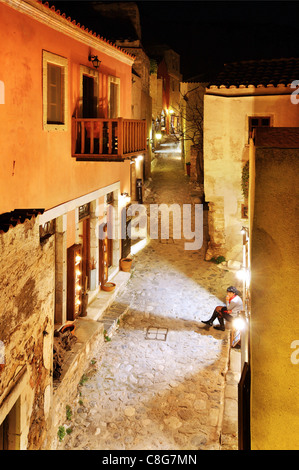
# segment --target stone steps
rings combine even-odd
[[[103,324],[104,330],[104,334],[105,338],[111,338],[111,337],[117,328],[120,320],[127,312],[129,308],[129,305],[122,303],[117,302],[113,302],[106,310],[98,321],[98,322]]]
[[[110,281],[115,282],[116,286],[114,290],[110,292],[108,292],[101,290],[95,295],[93,300],[89,304],[87,308],[87,317],[95,321],[102,321],[102,317],[106,311],[110,308],[119,292],[125,289],[127,283],[130,277],[130,272],[119,271]]]

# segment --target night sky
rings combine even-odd
[[[181,71],[185,80],[194,76],[214,70],[227,62],[252,59],[291,57],[297,57],[299,53],[299,22],[297,13],[299,5],[297,1],[200,1],[150,1],[144,0],[137,3],[140,12],[142,31],[142,42],[145,48],[153,42],[167,44],[181,55]],[[53,4],[63,12],[67,13],[74,19],[100,34],[104,32],[107,39],[114,39],[112,34],[109,38],[109,30],[101,31],[101,23],[96,21],[94,13],[90,15],[89,1],[58,1],[48,2]]]

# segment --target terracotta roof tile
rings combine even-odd
[[[50,2],[43,0],[36,0],[36,2],[46,8],[50,11],[58,15],[62,20],[62,21],[66,21],[92,36],[118,50],[124,54],[132,58],[135,58],[135,56],[124,49],[120,47],[113,42],[101,36],[94,31],[85,26],[80,24],[77,20],[73,19],[65,13],[61,13],[60,9],[56,9],[55,5]]]
[[[237,62],[226,64],[222,70],[213,78],[210,81],[209,87],[214,86],[228,88],[232,86],[241,87],[239,86],[247,87],[251,85],[255,87],[262,86],[276,86],[283,85],[288,86],[293,80],[299,80],[299,58],[283,58],[281,59],[255,60]]]
[[[10,228],[14,227],[18,224],[23,223],[27,220],[29,220],[34,217],[44,213],[44,209],[17,209],[13,211],[0,214],[0,233],[7,232]]]

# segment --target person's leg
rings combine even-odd
[[[219,325],[215,325],[214,327],[215,329],[224,331],[225,329],[224,321],[222,317],[220,317],[219,320]]]
[[[215,319],[218,318],[219,312],[221,312],[222,307],[221,306],[217,306],[214,310],[214,311],[210,319],[205,321],[200,321],[203,323],[209,326],[212,326]]]
[[[230,314],[229,315],[224,307],[218,317],[219,322],[220,324],[213,327],[216,329],[222,330],[223,331],[225,330],[225,326],[224,319],[227,321],[231,322],[233,318]]]
[[[226,321],[231,322],[232,322],[233,318],[233,316],[226,312],[224,314],[223,312],[223,317]]]

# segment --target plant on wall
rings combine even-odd
[[[241,185],[244,198],[246,199],[248,198],[249,182],[249,161],[247,161],[243,167],[242,172],[242,176]]]
[[[184,142],[189,141],[196,152],[196,170],[198,182],[203,185],[204,181],[204,172],[203,149],[203,93],[204,87],[200,84],[195,87],[195,83],[193,87],[184,94],[181,93],[181,99],[177,109],[175,110],[175,114],[180,116],[181,124],[180,128],[176,137]]]

